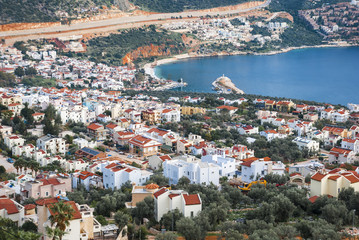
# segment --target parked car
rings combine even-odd
[[[12,163],[14,163],[14,160],[12,158],[8,158],[7,161],[7,162]]]

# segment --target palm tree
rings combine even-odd
[[[15,161],[14,166],[19,174],[19,169],[21,173],[22,169],[23,168],[25,163],[23,159],[19,158],[19,159]]]
[[[57,239],[62,240],[62,238],[65,233],[66,227],[70,224],[70,220],[71,220],[75,212],[74,208],[70,204],[63,201],[58,202],[49,207],[52,213],[49,219],[51,223],[51,228],[47,227],[47,233],[51,235],[53,238],[53,240]]]

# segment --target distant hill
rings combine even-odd
[[[115,6],[122,10],[128,10],[130,6],[129,0],[0,0],[0,24],[4,24],[20,22],[43,22],[60,21],[61,19],[72,18],[76,18],[79,16],[84,17],[96,14],[103,6],[108,8],[114,5]]]
[[[211,8],[225,6],[234,5],[246,2],[253,1],[255,0],[129,0],[134,4],[141,7],[144,10],[152,11],[157,12],[181,12],[187,10],[194,10]]]

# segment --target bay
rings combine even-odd
[[[223,74],[231,79],[236,86],[249,94],[257,94],[266,96],[279,97],[308,100],[338,104],[359,103],[359,47],[340,47],[336,48],[316,48],[298,49],[285,53],[273,55],[244,55],[186,59],[176,62],[157,66],[155,70],[156,75],[162,78],[177,80],[181,78],[189,85],[183,88],[182,91],[205,92],[213,92],[212,87],[212,82]]]

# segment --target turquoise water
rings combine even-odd
[[[302,49],[276,55],[266,56],[245,55],[189,59],[174,63],[166,64],[156,67],[155,72],[157,76],[169,79],[177,80],[181,78],[188,83],[187,87],[183,88],[183,91],[206,92],[213,92],[211,83],[216,79],[224,74],[228,77],[241,89],[250,94],[258,94],[267,96],[291,98],[333,103],[334,104],[347,104],[348,102],[359,103],[359,47],[347,47],[343,48],[318,48]]]

